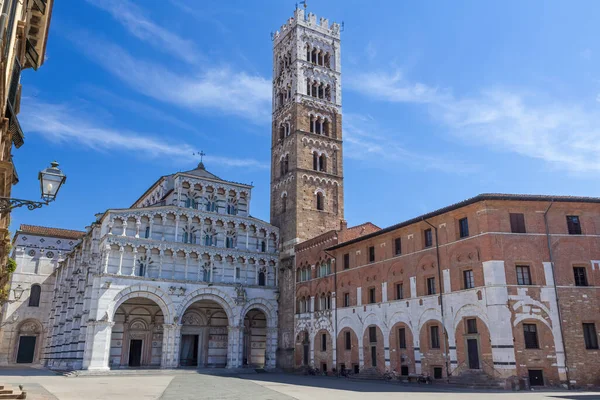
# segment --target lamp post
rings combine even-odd
[[[13,295],[13,300],[8,299],[1,302],[0,305],[9,304],[17,302],[21,299],[22,296],[25,291],[25,289],[21,287],[20,283],[16,288],[12,289]]]
[[[42,202],[12,198],[0,197],[0,214],[9,212],[14,208],[26,206],[30,211],[48,204],[56,199],[57,194],[60,188],[66,181],[66,177],[58,167],[58,163],[54,161],[51,166],[39,172],[38,177],[40,184]]]

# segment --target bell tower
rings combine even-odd
[[[284,367],[293,365],[294,329],[294,245],[331,230],[338,230],[344,215],[343,188],[343,162],[342,141],[340,25],[305,11],[305,7],[295,9],[294,15],[273,36],[273,82],[271,164],[271,202],[270,217],[271,223],[280,229],[281,272],[280,276],[279,337],[278,366]]]

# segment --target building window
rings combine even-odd
[[[477,323],[475,318],[470,318],[466,320],[467,335],[468,334],[474,334],[478,333],[477,328]]]
[[[350,305],[350,293],[344,293],[344,307],[349,307]]]
[[[369,326],[369,342],[372,343],[376,343],[377,341],[377,329],[375,326],[371,326],[370,328]]]
[[[376,303],[376,289],[374,288],[369,288],[369,303],[371,304]]]
[[[266,284],[266,277],[265,272],[261,271],[259,274],[258,279],[258,285],[261,286],[265,286]]]
[[[241,275],[241,271],[240,267],[236,267],[236,272],[235,276],[236,274],[236,279],[240,279]]]
[[[538,337],[537,332],[537,328],[535,324],[523,324],[524,337],[525,341],[525,349],[538,349],[539,347]]]
[[[35,284],[31,286],[30,296],[28,306],[31,307],[39,307],[41,292],[41,286],[37,284]]]
[[[524,214],[520,213],[510,213],[510,217],[511,231],[513,233],[526,233]]]
[[[349,257],[349,253],[345,253],[343,257],[343,266],[344,270],[349,269],[350,260]]]
[[[520,285],[531,285],[532,283],[529,266],[516,265],[517,284]]]
[[[282,203],[282,212],[286,212],[287,210],[287,194],[284,194],[282,197],[281,201]]]
[[[396,299],[399,300],[404,298],[403,293],[403,284],[401,283],[397,283],[396,286]]]
[[[582,232],[579,217],[577,216],[567,216],[566,219],[567,219],[568,233],[572,235],[578,235],[582,234]]]
[[[406,332],[405,328],[399,328],[398,332],[399,342],[399,348],[402,349],[406,349]]]
[[[430,295],[436,294],[435,282],[435,278],[434,277],[429,277],[431,278],[427,278],[426,284],[427,282],[427,294]]]
[[[319,192],[316,196],[316,202],[317,210],[322,211],[324,210],[324,198],[323,194]]]
[[[322,334],[321,343],[321,351],[326,351],[327,349],[327,336],[326,334]]]
[[[595,325],[594,323],[583,323],[583,328],[585,345],[586,349],[599,349],[597,335]]]
[[[432,232],[431,228],[424,230],[424,239],[425,247],[431,247],[432,245]]]
[[[370,246],[368,250],[369,256],[369,262],[371,263],[375,261],[375,248],[374,246]]]
[[[466,217],[459,220],[459,232],[460,238],[465,238],[469,236],[468,217],[467,219]]]
[[[150,236],[150,228],[149,226],[145,228],[145,233],[144,237],[147,238],[151,237]]]
[[[574,273],[574,277],[575,285],[578,286],[588,286],[586,271],[585,267],[574,267],[573,269]]]
[[[395,255],[400,255],[401,253],[401,238],[396,238],[394,241],[394,247]]]
[[[430,326],[430,336],[431,348],[434,349],[439,349],[440,347],[439,332],[439,328],[437,325],[434,325]]]
[[[464,288],[466,289],[470,289],[475,287],[474,279],[474,275],[472,270],[464,270],[463,273]]]
[[[347,350],[351,350],[351,333],[350,331],[346,331],[345,334],[345,349]]]

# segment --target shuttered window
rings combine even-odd
[[[526,233],[526,229],[525,225],[524,214],[520,213],[510,213],[510,217],[511,231],[513,233]]]
[[[580,221],[578,216],[567,216],[566,219],[567,219],[568,233],[572,235],[578,235],[582,234],[581,226]]]
[[[574,272],[574,277],[575,285],[578,286],[588,286],[586,271],[585,267],[575,267],[573,268]]]
[[[394,245],[395,255],[400,255],[402,251],[401,246],[401,238],[396,238],[394,241]]]
[[[525,347],[527,349],[538,349],[539,345],[537,333],[537,328],[535,324],[523,324]]]
[[[405,328],[399,328],[398,332],[399,342],[399,348],[402,349],[406,349],[406,332]]]
[[[596,331],[595,324],[593,323],[583,323],[584,338],[585,344],[586,349],[599,349],[598,343],[598,339]]]

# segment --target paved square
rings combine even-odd
[[[307,400],[323,399],[332,400],[384,400],[393,399],[446,400],[493,398],[489,400],[518,399],[536,400],[541,399],[600,400],[600,392],[568,392],[564,391],[528,392],[489,392],[466,390],[462,391],[440,385],[394,384],[382,382],[356,381],[324,377],[304,376],[284,374],[250,374],[235,376],[220,376],[199,374],[194,371],[172,370],[141,371],[137,374],[132,374],[130,370],[126,374],[101,376],[64,377],[45,370],[37,369],[11,369],[0,369],[0,383],[15,386],[22,383],[28,393],[28,399],[39,400],[98,400],[102,399],[119,400],[157,399],[172,400],[203,399],[211,400],[215,399],[234,400],[250,399],[255,400],[286,400],[290,399]]]

